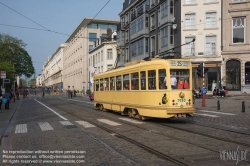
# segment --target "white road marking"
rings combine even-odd
[[[85,103],[92,104],[94,103],[92,102],[87,102],[78,100],[70,99],[66,99],[69,100],[76,101]]]
[[[122,124],[120,124],[115,122],[105,119],[97,119],[98,121],[108,124],[112,126],[117,126]]]
[[[68,120],[68,119],[64,117],[55,111],[44,104],[35,99],[33,99],[42,105],[50,110],[64,120]]]
[[[211,117],[220,117],[216,115],[206,114],[195,113],[193,113],[196,115],[206,116]]]
[[[17,125],[16,126],[15,133],[27,133],[27,124],[19,124]]]
[[[76,121],[76,122],[86,128],[95,127],[96,127],[96,126],[89,123],[85,121]]]
[[[67,121],[61,121],[59,122],[63,125],[73,125],[71,122]]]
[[[235,115],[237,114],[230,113],[226,113],[213,111],[202,110],[198,110],[198,111],[203,112],[208,112],[218,114],[231,115]]]
[[[125,118],[119,118],[119,119],[133,123],[138,124],[143,124],[145,122],[141,122],[133,119]]]
[[[48,122],[38,122],[39,125],[42,131],[54,130]]]

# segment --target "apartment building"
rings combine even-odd
[[[88,74],[89,76],[89,80],[88,90],[89,88],[92,92],[93,90],[93,86],[92,86],[94,82],[93,78],[95,74],[101,73],[106,71],[109,69],[113,68],[117,57],[117,43],[116,39],[117,34],[115,30],[113,33],[111,29],[108,29],[107,32],[107,37],[104,37],[102,36],[96,40],[94,44],[94,48],[90,51],[89,52],[89,61],[88,65],[89,69],[90,69]]]
[[[178,24],[180,27],[180,22],[181,14],[180,10],[176,10],[177,7],[181,5],[179,1],[170,0],[126,0],[123,4],[123,11],[119,14],[120,18],[120,23],[118,27],[118,45],[122,53],[119,61],[118,65],[123,65],[127,62],[136,60],[140,60],[148,57],[163,56],[167,56],[168,58],[172,58],[181,57],[180,48],[176,48],[175,51],[171,50],[175,45],[179,45],[181,44],[180,40],[176,40],[181,37],[180,36],[181,31],[177,31]]]
[[[243,92],[250,93],[250,76],[249,78],[250,72],[250,0],[223,0],[223,10],[222,39],[222,72],[223,84],[226,88],[230,90],[239,91]]]
[[[90,68],[88,64],[89,58],[89,53],[94,47],[94,43],[100,35],[104,37],[107,36],[107,30],[109,27],[112,31],[117,30],[117,25],[120,21],[113,20],[99,19],[85,18],[77,27],[67,40],[66,42],[68,44],[64,51],[64,56],[63,60],[65,65],[64,66],[64,73],[63,77],[64,81],[65,89],[86,90],[89,86],[90,80]]]
[[[52,56],[48,58],[48,59],[43,66],[42,73],[42,81],[43,86],[49,87],[53,89],[62,89],[66,87],[63,87],[63,68],[64,64],[63,59],[64,50],[67,46],[67,44],[61,44],[53,54]]]
[[[221,73],[221,64],[222,60],[221,55],[221,19],[222,21],[221,12],[221,0],[181,0],[182,3],[181,8],[181,27],[180,29],[182,33],[181,38],[182,43],[188,43],[182,47],[182,58],[187,58],[191,60],[193,65],[193,87],[202,87],[203,83],[202,78],[198,77],[197,72],[197,68],[200,63],[204,63],[205,67],[209,69],[205,76],[205,85],[209,91],[212,91],[212,83],[216,83],[218,87],[220,83]],[[189,42],[193,40],[195,37],[195,42]]]
[[[36,78],[36,87],[38,87],[42,86],[42,75],[40,73]]]

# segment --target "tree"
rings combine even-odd
[[[31,75],[34,74],[34,69],[33,65],[32,60],[28,53],[25,49],[26,44],[23,41],[8,35],[4,34],[0,34],[0,62],[7,62],[13,65],[10,65],[15,69],[13,73],[10,74],[14,76],[14,72],[20,76],[24,75],[27,77],[33,76]],[[5,70],[4,68],[1,70]]]

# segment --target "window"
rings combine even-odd
[[[116,79],[116,90],[121,90],[122,86],[121,88],[121,76],[117,76]]]
[[[136,32],[136,26],[137,22],[135,20],[135,22],[131,24],[131,34],[135,34]]]
[[[103,83],[103,79],[100,79],[100,91],[103,91],[104,90]]]
[[[195,14],[186,14],[185,17],[185,21],[186,25],[185,28],[188,29],[194,29],[195,27]]]
[[[137,73],[132,73],[131,76],[132,77],[131,84],[131,89],[134,90],[139,90],[139,74]]]
[[[191,41],[193,40],[193,37],[186,37],[185,40],[186,43],[190,42],[189,44],[186,44],[186,56],[194,56],[195,54],[195,45],[193,41],[192,43]]]
[[[148,73],[148,90],[155,90],[156,88],[156,71],[154,70],[149,70]]]
[[[100,61],[100,53],[98,53],[98,64]]]
[[[195,0],[185,0],[186,4],[194,4],[195,2]]]
[[[154,14],[150,17],[151,23],[150,21],[151,25],[151,29],[155,29],[155,15]]]
[[[148,21],[148,17],[146,17],[145,22],[145,27],[148,27],[148,23],[149,25]]]
[[[144,38],[137,41],[138,45],[138,55],[142,55],[144,53],[143,49],[144,49],[143,41],[144,39]]]
[[[170,29],[170,44],[173,44],[174,40],[174,32],[172,26]]]
[[[244,43],[245,41],[245,25],[246,25],[245,21],[245,17],[241,17],[239,18],[233,18],[233,43]]]
[[[97,34],[95,33],[89,33],[89,41],[95,41],[97,38]]]
[[[102,37],[107,37],[107,34],[102,34]]]
[[[165,17],[166,15],[167,17],[168,11],[168,7],[167,2],[169,1],[165,1],[165,2],[161,4],[161,18]]]
[[[187,69],[171,69],[170,72],[171,76],[170,74],[170,78],[171,88],[174,89],[190,89],[189,82],[190,82],[189,79],[189,70]]]
[[[93,50],[93,45],[89,45],[89,51]]]
[[[103,66],[101,66],[101,72],[103,72]]]
[[[151,37],[151,51],[154,52],[155,52],[155,36]]]
[[[161,32],[161,47],[164,47],[168,45],[168,27],[166,27],[162,29]]]
[[[145,37],[145,51],[147,54],[149,50],[148,46],[149,48],[148,44],[149,45],[148,41],[149,42],[147,37],[146,39]]]
[[[113,49],[108,49],[107,51],[108,55],[107,58],[108,60],[112,60],[113,59],[112,50]]]
[[[217,2],[217,0],[206,0],[206,3]]]
[[[95,80],[95,91],[99,91],[99,80]]]
[[[105,78],[104,86],[104,90],[107,91],[109,91],[109,78]]]
[[[174,2],[172,1],[170,1],[170,14],[171,14],[175,13],[173,12],[174,8]]]
[[[115,85],[115,82],[114,77],[110,77],[110,90],[112,91],[116,89],[114,89]]]
[[[250,62],[246,62],[245,65],[245,84],[250,84]]]
[[[206,13],[206,28],[216,28],[216,13],[214,12],[212,13]]]
[[[107,69],[111,69],[113,65],[112,64],[108,64],[107,67]]]
[[[141,90],[146,90],[146,73],[147,72],[143,71],[141,73],[140,71],[141,83],[140,81],[141,85]]]
[[[166,69],[159,69],[158,73],[159,75],[159,89],[167,89],[167,82],[166,73]]]
[[[131,44],[131,56],[134,57],[138,54],[137,53],[136,42],[135,42]]]
[[[127,75],[123,75],[123,90],[130,90],[131,89],[130,86],[130,82],[129,84],[130,80],[129,74],[125,74]]]
[[[216,36],[207,36],[206,39],[206,55],[216,55]]]
[[[138,31],[142,30],[143,28],[143,17],[142,17],[137,21],[138,23],[137,22],[138,25]]]
[[[101,61],[103,61],[103,51],[101,51]]]

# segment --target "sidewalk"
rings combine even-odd
[[[2,102],[2,104],[0,112],[0,144],[1,146],[1,141],[7,128],[9,123],[10,123],[11,119],[13,116],[18,106],[21,101],[22,100],[16,100],[14,103],[13,100],[11,100],[9,110],[4,110],[5,106]]]

